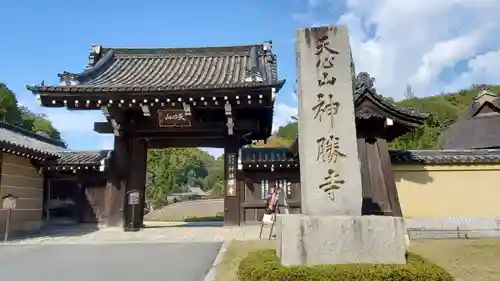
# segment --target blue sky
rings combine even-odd
[[[72,150],[86,150],[112,147],[112,137],[95,134],[92,130],[92,123],[102,118],[100,112],[68,112],[64,110],[40,108],[32,94],[25,89],[26,84],[37,84],[43,80],[48,84],[58,84],[57,74],[63,71],[78,72],[85,67],[91,45],[139,47],[159,47],[237,45],[273,40],[273,50],[278,56],[279,76],[288,81],[277,97],[275,124],[285,124],[296,111],[296,99],[293,93],[295,77],[294,36],[298,27],[326,24],[347,24],[350,30],[357,71],[368,71],[377,78],[377,86],[385,95],[401,98],[405,85],[411,83],[418,95],[423,96],[467,86],[471,83],[497,83],[500,58],[500,42],[491,38],[498,30],[494,26],[500,26],[498,16],[492,13],[500,7],[500,1],[486,0],[444,0],[440,1],[358,0],[245,0],[123,1],[60,1],[19,0],[2,3],[2,16],[0,54],[0,80],[8,85],[17,95],[20,103],[37,112],[45,113],[60,131]],[[489,36],[484,36],[487,29]]]

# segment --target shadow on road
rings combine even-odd
[[[199,228],[206,227],[222,227],[224,226],[224,222],[220,221],[207,221],[203,222],[187,222],[181,223],[177,225],[152,225],[144,227],[147,229],[152,228],[173,228],[192,227],[201,227]]]
[[[59,225],[45,224],[42,228],[36,231],[31,232],[17,233],[9,233],[8,242],[11,242],[28,239],[44,237],[65,237],[80,236],[94,232],[99,230],[98,224],[87,224],[65,225]],[[4,233],[0,233],[0,238],[3,243],[4,240]]]

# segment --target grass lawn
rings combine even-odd
[[[500,238],[484,238],[467,240],[460,239],[418,240],[412,240],[411,245],[411,251],[445,268],[461,281],[477,281],[500,280]],[[239,263],[249,252],[262,249],[275,248],[275,240],[261,240],[259,241],[232,241],[223,257],[222,261],[217,268],[217,281],[234,281],[238,279],[236,274]]]

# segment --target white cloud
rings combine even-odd
[[[296,116],[298,112],[298,111],[297,107],[293,107],[285,104],[283,103],[279,103],[275,105],[275,107],[273,125],[273,131],[278,129],[279,127],[284,125],[291,121],[292,121],[292,116]]]
[[[454,80],[452,84],[444,85],[445,91],[451,91],[455,89],[468,88],[472,83],[479,84],[492,84],[499,83],[500,77],[499,78],[500,70],[500,50],[496,51],[492,51],[481,55],[479,55],[468,61],[467,68],[468,66],[468,70],[460,75]]]
[[[500,50],[500,19],[497,12],[500,8],[500,0],[407,0],[403,1],[391,0],[346,0],[346,12],[329,24],[345,24],[349,27],[350,37],[357,72],[366,71],[377,79],[376,86],[382,94],[402,99],[406,84],[411,83],[415,92],[419,95],[431,95],[446,90],[455,90],[475,84],[490,82],[500,82],[500,76],[495,79],[492,73],[500,68],[496,59]],[[453,77],[446,77],[447,83],[442,82],[442,75],[451,72],[460,63],[469,67]],[[316,4],[317,11],[322,4],[325,9],[335,4],[328,0],[323,0],[321,4]],[[312,26],[322,15],[308,16],[316,20],[309,22]]]

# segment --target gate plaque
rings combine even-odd
[[[236,154],[234,153],[227,153],[227,162],[228,160],[227,167],[227,188],[226,192],[227,196],[236,196],[236,179],[235,175],[236,171]]]
[[[187,116],[184,110],[180,109],[167,109],[165,110],[159,110],[157,111],[158,115],[158,122],[160,127],[173,128],[181,128],[190,127],[192,126],[191,121],[191,116]]]
[[[140,204],[140,195],[139,191],[135,190],[131,190],[133,191],[129,191],[128,198],[128,204],[131,205],[136,205]]]

